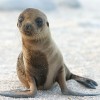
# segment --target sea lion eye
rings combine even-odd
[[[25,19],[23,17],[19,17],[18,22],[21,23],[23,23],[21,22]]]
[[[38,27],[42,27],[43,23],[43,20],[39,17],[35,19],[35,21]]]

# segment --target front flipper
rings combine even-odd
[[[17,98],[23,98],[34,97],[34,93],[32,91],[28,90],[24,91],[8,91],[0,92],[0,95],[3,96]]]
[[[37,88],[35,82],[35,80],[33,78],[29,83],[28,81],[30,88],[29,90],[21,91],[8,91],[0,92],[0,95],[3,96],[17,98],[23,98],[34,97],[37,92]]]
[[[97,88],[95,87],[99,85],[93,80],[88,78],[86,78],[72,74],[71,75],[70,79],[73,79],[82,84],[89,88],[94,89],[95,89]]]

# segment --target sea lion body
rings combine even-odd
[[[41,78],[45,79],[44,85],[43,83],[41,87],[41,85],[37,87],[39,88],[37,89],[48,89],[52,87],[50,86],[52,86],[54,82],[56,82],[57,75],[59,71],[62,67],[63,64],[64,66],[63,58],[60,51],[59,50],[56,45],[51,38],[46,40],[45,40],[44,44],[43,42],[41,47],[40,49],[40,44],[42,43],[38,42],[39,44],[39,48],[37,43],[37,47],[35,43],[32,44],[33,48],[32,49],[31,54],[28,55],[28,56],[30,59],[30,61],[34,62],[35,57],[36,54],[37,60],[36,58],[35,63],[39,63],[38,64],[40,63],[39,67],[40,66],[38,70],[41,70],[41,73],[38,73],[38,71],[36,71],[37,70],[37,66],[36,69],[33,67],[32,73],[34,74],[34,71],[35,73],[34,78],[35,76],[35,75],[44,74],[45,74],[46,78],[44,76]],[[23,56],[22,52],[19,56],[18,60],[17,71],[19,78],[21,81],[20,77],[23,75],[21,75],[22,71],[20,71],[21,69],[20,67],[22,67],[22,69],[23,71],[23,67],[25,67],[24,65],[22,66],[21,65],[20,62],[23,62]],[[34,58],[34,59],[30,58],[32,55]],[[34,48],[33,44],[34,46],[35,44],[35,50]],[[45,60],[43,62],[42,64],[42,60]],[[68,74],[70,74],[69,71]],[[26,80],[25,83],[27,83]],[[41,56],[42,54],[42,58]],[[43,58],[44,55],[44,59]],[[25,51],[25,48],[24,49]],[[47,70],[44,70],[45,69]]]
[[[51,34],[49,27],[49,23],[45,14],[38,10],[33,8],[28,8],[20,14],[17,25],[21,33],[22,41],[22,50],[18,58],[17,65],[17,73],[20,81],[21,81],[24,86],[28,88],[29,89],[25,91],[13,92],[9,92],[0,93],[0,95],[18,98],[24,97],[22,98],[34,97],[37,92],[38,89],[42,89],[42,90],[46,89],[50,89],[55,82],[59,82],[58,83],[61,89],[61,92],[65,95],[85,96],[89,96],[100,95],[98,94],[87,94],[76,92],[74,92],[68,89],[66,84],[66,80],[73,79],[83,84],[87,87],[91,88],[95,88],[96,85],[97,87],[97,83],[94,81],[90,79],[78,76],[71,73],[64,63],[62,55],[60,51],[52,39]]]

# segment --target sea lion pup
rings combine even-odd
[[[74,92],[68,89],[66,85],[66,80],[73,79],[81,83],[87,87],[90,88],[94,89],[97,85],[98,84],[94,81],[90,79],[82,77],[72,74],[66,66],[63,60],[62,54],[61,53],[52,39],[49,27],[49,23],[45,14],[40,11],[36,9],[30,8],[27,9],[21,13],[18,19],[18,23],[17,25],[21,33],[22,41],[22,51],[19,56],[18,58],[17,67],[17,72],[19,79],[22,83],[24,86],[28,88],[29,89],[25,91],[11,92],[6,92],[0,93],[0,95],[11,97],[20,98],[34,97],[37,92],[38,88],[39,89],[45,90],[51,88],[52,85],[56,82],[58,82],[62,92],[62,94],[66,95],[83,96],[90,96],[99,95],[97,94],[85,94],[77,92]]]

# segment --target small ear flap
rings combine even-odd
[[[18,24],[17,22],[17,26],[18,28]]]
[[[49,22],[47,22],[47,26],[49,27]]]

